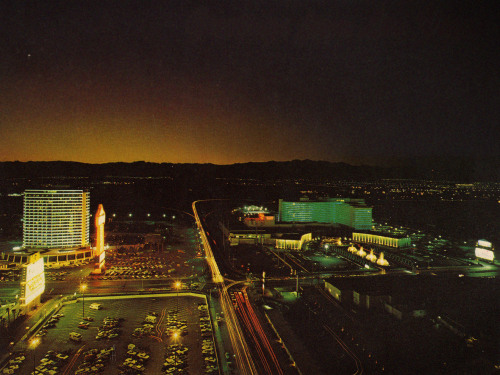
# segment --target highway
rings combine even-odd
[[[260,373],[283,375],[283,371],[276,355],[265,333],[255,312],[248,299],[248,296],[246,292],[247,287],[245,286],[242,290],[235,293],[235,301],[237,308],[237,312],[245,326],[245,329],[252,338],[255,348],[260,360],[258,364],[259,369],[262,370]],[[237,283],[234,283],[227,287],[235,285]]]
[[[220,301],[226,324],[233,348],[239,373],[244,375],[251,374],[258,374],[256,366],[250,353],[250,351],[241,328],[231,300],[225,280],[220,272],[214,257],[211,247],[197,211],[196,204],[202,201],[194,201],[192,205],[194,215],[200,234],[207,261],[212,275],[212,281],[217,284],[217,288],[220,297]]]

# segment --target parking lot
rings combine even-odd
[[[117,374],[218,374],[218,365],[211,325],[205,298],[197,295],[181,293],[178,298],[175,293],[169,295],[125,296],[109,298],[85,298],[85,312],[82,301],[66,305],[57,312],[56,317],[47,321],[47,325],[34,338],[39,338],[39,343],[35,350],[29,347],[23,352],[18,352],[12,358],[13,366],[18,366],[14,374],[31,374],[35,366],[38,374],[92,374],[96,373]],[[94,310],[89,307],[96,303],[101,304],[102,309]]]
[[[199,240],[197,232],[193,227],[175,227],[175,233],[178,239],[175,246],[167,245],[163,251],[159,251],[154,249],[146,250],[136,247],[123,248],[119,251],[117,250],[110,251],[107,255],[106,266],[106,273],[102,275],[88,275],[87,280],[119,280],[142,279],[159,279],[171,277],[202,276],[206,270],[206,264],[204,255],[198,247]]]

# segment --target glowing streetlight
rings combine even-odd
[[[80,287],[80,289],[82,293],[82,319],[85,315],[84,310],[84,294],[87,287],[87,285],[85,284],[81,284]]]
[[[174,331],[172,334],[172,337],[174,341],[174,344],[177,345],[177,340],[179,339],[180,335],[178,331]],[[178,365],[177,352],[178,351],[176,347],[176,350],[174,351],[175,355],[175,363],[176,367]]]
[[[177,290],[176,305],[176,310],[178,314],[179,308],[179,301],[178,303],[179,297],[179,289],[180,289],[182,285],[180,281],[176,281],[174,285],[175,289]]]
[[[33,351],[33,364],[34,368],[33,373],[36,373],[36,363],[35,350],[40,343],[40,338],[36,337],[29,342],[29,346]]]

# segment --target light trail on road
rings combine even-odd
[[[221,306],[226,318],[226,326],[228,330],[233,348],[235,350],[236,360],[239,369],[242,374],[258,374],[256,367],[250,354],[250,351],[243,334],[231,300],[228,291],[228,286],[225,285],[219,289],[221,300]]]
[[[200,220],[196,207],[196,203],[201,201],[196,201],[192,203],[192,207],[194,215],[202,240],[207,262],[211,270],[212,276],[212,281],[215,283],[223,283],[224,279],[219,270],[218,266],[216,262],[210,245]]]
[[[66,367],[63,372],[63,375],[68,375],[71,371],[82,352],[86,345],[87,344],[83,344],[78,350],[72,357]]]
[[[202,201],[196,201],[192,203],[193,212],[199,230],[205,252],[207,262],[211,271],[212,277],[212,281],[217,284],[217,288],[219,292],[220,302],[226,321],[226,325],[235,354],[236,361],[240,374],[245,375],[251,375],[258,374],[256,367],[250,353],[247,343],[243,334],[231,300],[228,292],[228,288],[215,260],[213,253],[206,235],[196,208],[196,203]]]
[[[283,374],[281,367],[272,347],[271,346],[259,320],[252,307],[246,293],[246,287],[245,286],[241,292],[236,292],[236,299],[238,306],[238,311],[240,315],[255,343],[256,348],[264,368],[268,374]],[[269,357],[271,361],[267,361]]]
[[[273,361],[276,368],[278,374],[282,375],[283,373],[282,369],[276,356],[267,337],[253,308],[248,298],[246,291],[246,287],[245,286],[243,293],[245,300],[246,306],[254,323],[254,328],[255,326],[258,330],[259,335],[262,341],[266,347]]]
[[[263,367],[266,373],[272,375],[271,369],[257,337],[256,336],[255,331],[248,315],[241,297],[238,292],[236,297],[237,303],[237,312],[240,316],[242,320],[245,325],[248,332],[252,338],[254,342],[257,353],[260,359],[260,363]]]
[[[167,308],[166,306],[165,308],[163,308],[159,318],[158,319],[157,323],[155,326],[155,331],[157,332],[157,336],[152,335],[151,337],[155,339],[157,339],[158,342],[162,342],[164,340],[162,339],[163,333],[163,329],[161,328],[161,324],[162,326],[166,314]]]

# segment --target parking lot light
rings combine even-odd
[[[177,341],[180,337],[179,331],[174,331],[172,335],[173,340],[175,345],[177,344]],[[175,351],[175,366],[177,367],[178,364],[177,349]],[[177,373],[177,370],[176,371]]]
[[[176,281],[174,285],[175,289],[177,290],[176,305],[176,311],[178,314],[179,308],[179,289],[180,289],[182,285],[180,281]]]
[[[82,317],[86,316],[85,315],[84,308],[84,294],[87,287],[87,285],[85,284],[81,284],[80,287],[80,289],[82,293]]]
[[[30,341],[29,346],[32,350],[33,348],[33,373],[36,374],[36,362],[35,351],[36,347],[40,344],[40,338],[36,337],[37,338],[34,338]]]
[[[39,344],[40,343],[40,339],[38,338],[33,338],[30,342],[30,346],[32,349],[36,349],[36,348]]]

